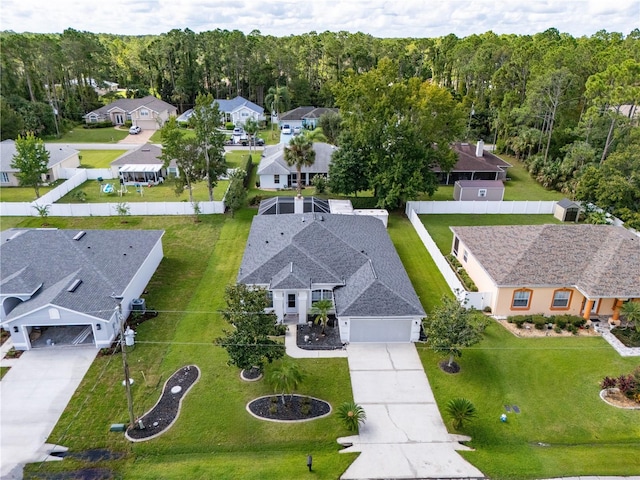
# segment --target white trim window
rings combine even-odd
[[[140,112],[140,116],[143,117],[148,117],[149,115],[149,111],[146,109],[141,109]]]
[[[0,183],[9,183],[9,176],[7,172],[0,172]]]
[[[486,197],[487,195],[487,189],[482,189],[482,188],[478,190],[478,197]]]
[[[312,293],[312,303],[314,303],[320,300],[329,300],[333,301],[333,294],[332,290],[324,289],[320,289],[322,290],[313,290]]]
[[[273,292],[269,290],[266,292],[267,302],[267,308],[273,308]]]
[[[276,174],[274,174],[274,184],[280,184],[280,175]]]

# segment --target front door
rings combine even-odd
[[[286,313],[292,314],[297,313],[297,304],[296,297],[297,297],[296,293],[288,293],[287,296]]]
[[[592,315],[596,315],[598,310],[599,303],[599,299],[594,299],[593,307],[592,308],[590,314]],[[582,303],[581,310],[581,315],[584,314],[587,302],[587,299],[585,298]]]
[[[116,113],[114,116],[115,124],[118,125],[122,125],[125,123],[123,114],[119,113]]]

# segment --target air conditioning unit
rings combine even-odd
[[[145,299],[139,298],[131,300],[131,310],[134,311],[145,311],[146,309],[146,304]]]

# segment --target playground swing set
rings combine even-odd
[[[116,190],[113,183],[104,183],[102,178],[100,176],[98,180],[100,187],[100,192],[108,195],[112,195],[117,192],[120,197],[129,192],[126,185],[121,179],[119,188]],[[135,185],[136,193],[140,194],[140,196],[144,196],[144,189],[142,184],[136,183]]]

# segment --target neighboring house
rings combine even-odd
[[[280,143],[276,145],[267,146],[264,150],[258,167],[257,174],[260,184],[260,188],[275,189],[291,188],[297,185],[297,171],[295,166],[288,166],[284,158],[284,154],[285,144]],[[333,153],[336,149],[336,146],[321,142],[313,142],[313,148],[316,154],[314,164],[310,166],[303,166],[302,169],[301,181],[302,185],[310,185],[312,180],[315,175],[327,176]]]
[[[640,238],[624,228],[605,225],[548,224],[550,225],[519,226],[451,227],[454,237],[452,250],[480,291],[491,297],[490,304],[493,314],[502,317],[521,314],[566,314],[581,315],[588,319],[592,316],[612,316],[617,319],[619,305],[626,300],[640,299]]]
[[[553,213],[554,217],[561,221],[566,222],[574,222],[578,221],[580,209],[580,205],[566,198],[564,198],[555,204]]]
[[[95,123],[109,121],[116,125],[124,125],[127,120],[131,121],[133,125],[137,125],[143,130],[157,130],[162,127],[169,117],[178,115],[176,107],[150,95],[143,98],[133,99],[118,99],[108,105],[102,107],[87,114],[83,117],[86,123]]]
[[[454,200],[461,201],[502,201],[504,196],[504,183],[500,180],[457,180],[454,186]]]
[[[1,261],[0,324],[3,329],[10,332],[14,347],[19,350],[30,350],[36,343],[46,347],[45,338],[68,337],[68,344],[92,344],[99,348],[109,347],[120,332],[120,323],[117,308],[121,302],[123,319],[127,317],[132,307],[142,294],[163,257],[162,241],[163,231],[143,230],[96,230],[13,229],[2,232],[0,248]]]
[[[301,106],[280,115],[279,120],[278,118],[280,129],[284,124],[288,124],[292,129],[296,126],[313,130],[317,127],[319,119],[322,115],[330,112],[339,113],[339,109],[335,108],[305,106]]]
[[[111,168],[114,178],[120,178],[126,185],[143,184],[152,184],[156,185],[161,183],[171,175],[178,176],[179,172],[175,160],[171,161],[166,168],[163,161],[160,157],[162,153],[162,148],[153,144],[147,143],[134,150],[129,151],[118,158],[111,163]]]
[[[484,145],[482,141],[479,141],[476,146],[466,143],[457,143],[451,146],[456,154],[458,159],[454,167],[448,172],[444,172],[438,167],[434,168],[440,184],[447,185],[454,185],[457,180],[507,180],[507,170],[511,165],[489,151],[484,150]]]
[[[218,99],[214,100],[218,105],[219,111],[221,115],[221,122],[225,123],[230,122],[237,126],[244,126],[245,122],[250,119],[260,122],[265,120],[264,109],[256,104],[240,96],[238,96],[233,99]],[[195,110],[189,109],[178,117],[178,122],[184,123],[188,123]]]
[[[342,342],[406,342],[419,340],[421,320],[426,314],[382,222],[375,217],[306,213],[283,215],[261,215],[254,217],[237,279],[238,283],[267,288],[272,302],[272,307],[279,321],[292,319],[305,324],[312,304],[321,299],[332,299]]]
[[[44,176],[43,181],[46,183],[53,182],[61,178],[67,178],[63,169],[70,168],[78,168],[80,164],[79,151],[61,144],[45,144],[45,148],[49,153],[48,173]],[[11,166],[13,159],[17,152],[14,140],[5,140],[0,143],[0,186],[18,186],[19,182],[15,174],[19,171]]]

